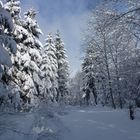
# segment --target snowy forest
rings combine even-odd
[[[39,12],[36,9],[31,7],[25,12],[22,8],[23,0],[1,0],[0,3],[0,87],[0,140],[86,140],[119,140],[139,140],[140,134],[140,45],[140,0],[102,0],[93,8],[89,8],[85,25],[81,30],[81,49],[82,53],[80,57],[80,69],[72,75],[68,50],[66,46],[64,37],[60,28],[47,34],[40,25],[37,17]],[[95,0],[87,0],[89,1],[94,4]],[[41,35],[46,39],[42,42]],[[80,2],[80,0],[75,1]]]

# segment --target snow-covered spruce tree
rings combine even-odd
[[[24,83],[23,90],[28,92],[26,92],[28,96],[25,97],[29,97],[29,101],[33,104],[37,103],[36,101],[38,100],[42,90],[43,86],[41,80],[41,72],[40,68],[42,60],[41,53],[42,45],[40,41],[39,40],[39,35],[42,34],[42,33],[36,20],[35,19],[36,13],[34,9],[31,9],[25,13],[25,21],[23,22],[23,26],[27,31],[27,37],[23,42],[24,46],[25,47],[21,50],[23,54],[22,56],[22,60],[21,65],[23,65],[23,70],[24,72],[27,76]],[[32,89],[32,90],[30,93],[29,91]]]
[[[16,55],[11,55],[12,59],[12,61],[13,67],[9,69],[6,73],[7,74],[9,78],[8,81],[8,85],[11,86],[15,87],[13,91],[13,96],[12,94],[10,98],[14,98],[13,99],[17,96],[16,92],[18,92],[18,97],[20,101],[19,100],[20,104],[19,102],[20,106],[20,110],[22,108],[22,104],[23,102],[21,98],[21,95],[23,95],[23,92],[21,86],[22,88],[22,82],[21,82],[23,78],[22,77],[22,72],[20,68],[21,67],[20,65],[21,55],[20,51],[23,46],[23,42],[22,38],[24,30],[22,27],[21,17],[20,14],[21,10],[20,5],[20,0],[6,0],[6,3],[4,4],[4,8],[11,14],[12,20],[14,24],[14,29],[11,35],[12,35],[17,44],[17,51]]]
[[[96,55],[92,48],[92,46],[89,46],[86,50],[86,54],[84,60],[82,64],[83,80],[83,89],[84,91],[87,98],[89,96],[87,95],[86,94],[89,94],[89,92],[93,94],[94,98],[94,101],[96,105],[97,103],[97,94],[95,86],[95,75],[96,77],[95,70],[95,63]],[[91,97],[90,95],[89,98]]]
[[[25,103],[29,102],[30,100],[30,96],[32,92],[33,94],[34,84],[29,74],[27,74],[25,68],[24,64],[28,61],[30,61],[30,57],[27,57],[25,60],[25,55],[27,51],[27,47],[25,43],[23,42],[26,40],[30,37],[30,33],[29,35],[28,30],[23,27],[23,21],[20,16],[21,9],[20,6],[20,1],[18,0],[7,0],[7,2],[4,6],[7,11],[11,14],[14,25],[14,31],[12,32],[12,36],[13,36],[17,44],[17,51],[16,55],[12,56],[12,60],[13,66],[6,74],[10,77],[9,84],[10,85],[16,85],[20,93],[20,96],[24,102]]]
[[[3,46],[7,47],[7,45],[9,45],[8,48],[10,45],[12,47],[13,44],[16,44],[14,40],[9,36],[8,35],[12,32],[14,27],[12,19],[10,13],[6,11],[6,10],[3,5],[1,1],[0,2],[1,2],[0,5],[1,10],[0,13],[1,11],[0,15],[1,13],[0,17],[1,15],[0,19],[1,17],[0,22],[0,28],[1,42],[0,41],[1,45],[1,55],[0,54],[1,58],[1,63],[3,63],[4,60],[6,64],[8,66],[12,66],[12,62],[10,57],[9,54],[11,54],[13,53],[10,53],[10,50],[8,54],[7,51],[9,50],[5,50],[4,52],[4,48],[2,46]],[[7,58],[7,62],[5,57],[5,61],[4,59],[4,57],[2,61],[2,58],[3,56],[6,56]],[[12,48],[11,49],[12,51]],[[6,67],[5,68],[6,70]]]
[[[7,79],[5,73],[6,69],[7,69],[12,66],[12,62],[10,57],[11,55],[16,53],[17,47],[16,43],[10,35],[10,34],[13,30],[14,27],[12,19],[10,13],[4,9],[2,2],[0,0],[0,76],[1,74],[0,81],[0,105],[5,107],[6,105],[11,106],[12,102],[16,110],[18,108],[19,102],[17,101],[21,100],[17,97],[19,97],[19,93],[17,92],[15,87],[9,86],[6,79]],[[12,98],[9,98],[10,97]]]
[[[52,99],[50,100],[54,102],[56,99],[57,92],[58,86],[57,77],[58,79],[58,73],[57,75],[58,67],[56,54],[56,50],[53,39],[51,34],[50,33],[47,37],[46,42],[44,46],[43,55],[43,59],[41,69],[43,73],[43,79],[42,79],[44,87],[44,97],[47,98]]]
[[[69,67],[67,59],[66,51],[64,47],[64,44],[60,36],[59,30],[56,34],[55,39],[56,54],[58,67],[58,91],[56,100],[59,101],[63,100],[64,98],[65,100],[68,94],[68,83],[69,71]]]
[[[34,10],[29,10],[25,15],[25,20],[21,19],[20,14],[20,4],[19,0],[8,0],[8,2],[5,6],[7,10],[11,13],[15,26],[14,30],[13,35],[18,45],[18,50],[16,56],[13,57],[13,62],[14,66],[11,73],[12,81],[13,82],[19,87],[21,95],[20,95],[22,99],[26,105],[29,103],[34,103],[36,99],[37,99],[41,89],[40,90],[41,81],[39,77],[40,71],[39,66],[41,62],[41,54],[40,56],[41,46],[42,46],[38,39],[39,35],[41,32],[37,23],[35,19],[34,19],[36,14]]]
[[[7,11],[11,13],[12,18],[14,18],[14,23],[16,19],[19,18],[20,10],[21,12],[20,4],[20,0],[6,0],[6,4],[4,6]]]

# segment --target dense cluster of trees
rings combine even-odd
[[[0,45],[1,43],[0,50],[0,107],[11,107],[17,110],[23,109],[30,106],[37,106],[42,101],[48,102],[50,101],[54,102],[58,102],[62,100],[68,93],[68,87],[67,82],[68,84],[69,68],[65,48],[59,32],[57,32],[54,38],[49,34],[44,45],[40,42],[39,37],[42,33],[42,32],[35,18],[36,16],[36,12],[34,9],[30,9],[25,13],[23,18],[21,15],[20,0],[7,0],[4,4],[0,1]]]
[[[87,25],[87,29],[85,33],[84,45],[85,47],[85,55],[82,66],[82,72],[85,77],[83,81],[83,87],[86,91],[90,89],[90,94],[92,93],[94,95],[95,103],[99,102],[105,105],[110,105],[114,108],[118,107],[122,108],[128,105],[133,103],[139,106],[140,98],[140,91],[139,93],[140,85],[140,33],[139,35],[140,26],[139,21],[140,23],[140,2],[136,0],[130,0],[128,1],[122,0],[118,1],[107,1],[96,8],[91,14]]]

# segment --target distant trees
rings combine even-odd
[[[69,80],[69,97],[70,95],[69,100],[69,104],[76,105],[82,105],[83,99],[82,100],[83,93],[82,89],[83,91],[83,73],[80,71],[76,73],[74,77]]]

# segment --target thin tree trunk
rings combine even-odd
[[[108,83],[110,95],[111,96],[112,106],[115,110],[116,108],[115,101],[114,100],[112,88],[111,79],[109,67],[108,60],[107,52],[106,48],[107,50],[106,45],[105,36],[103,32],[104,45],[103,43],[104,49],[104,54],[106,67],[108,79]]]
[[[116,73],[117,77],[117,87],[119,98],[119,105],[121,109],[123,108],[122,97],[121,96],[120,85],[119,81],[120,83],[119,79],[118,72]]]

